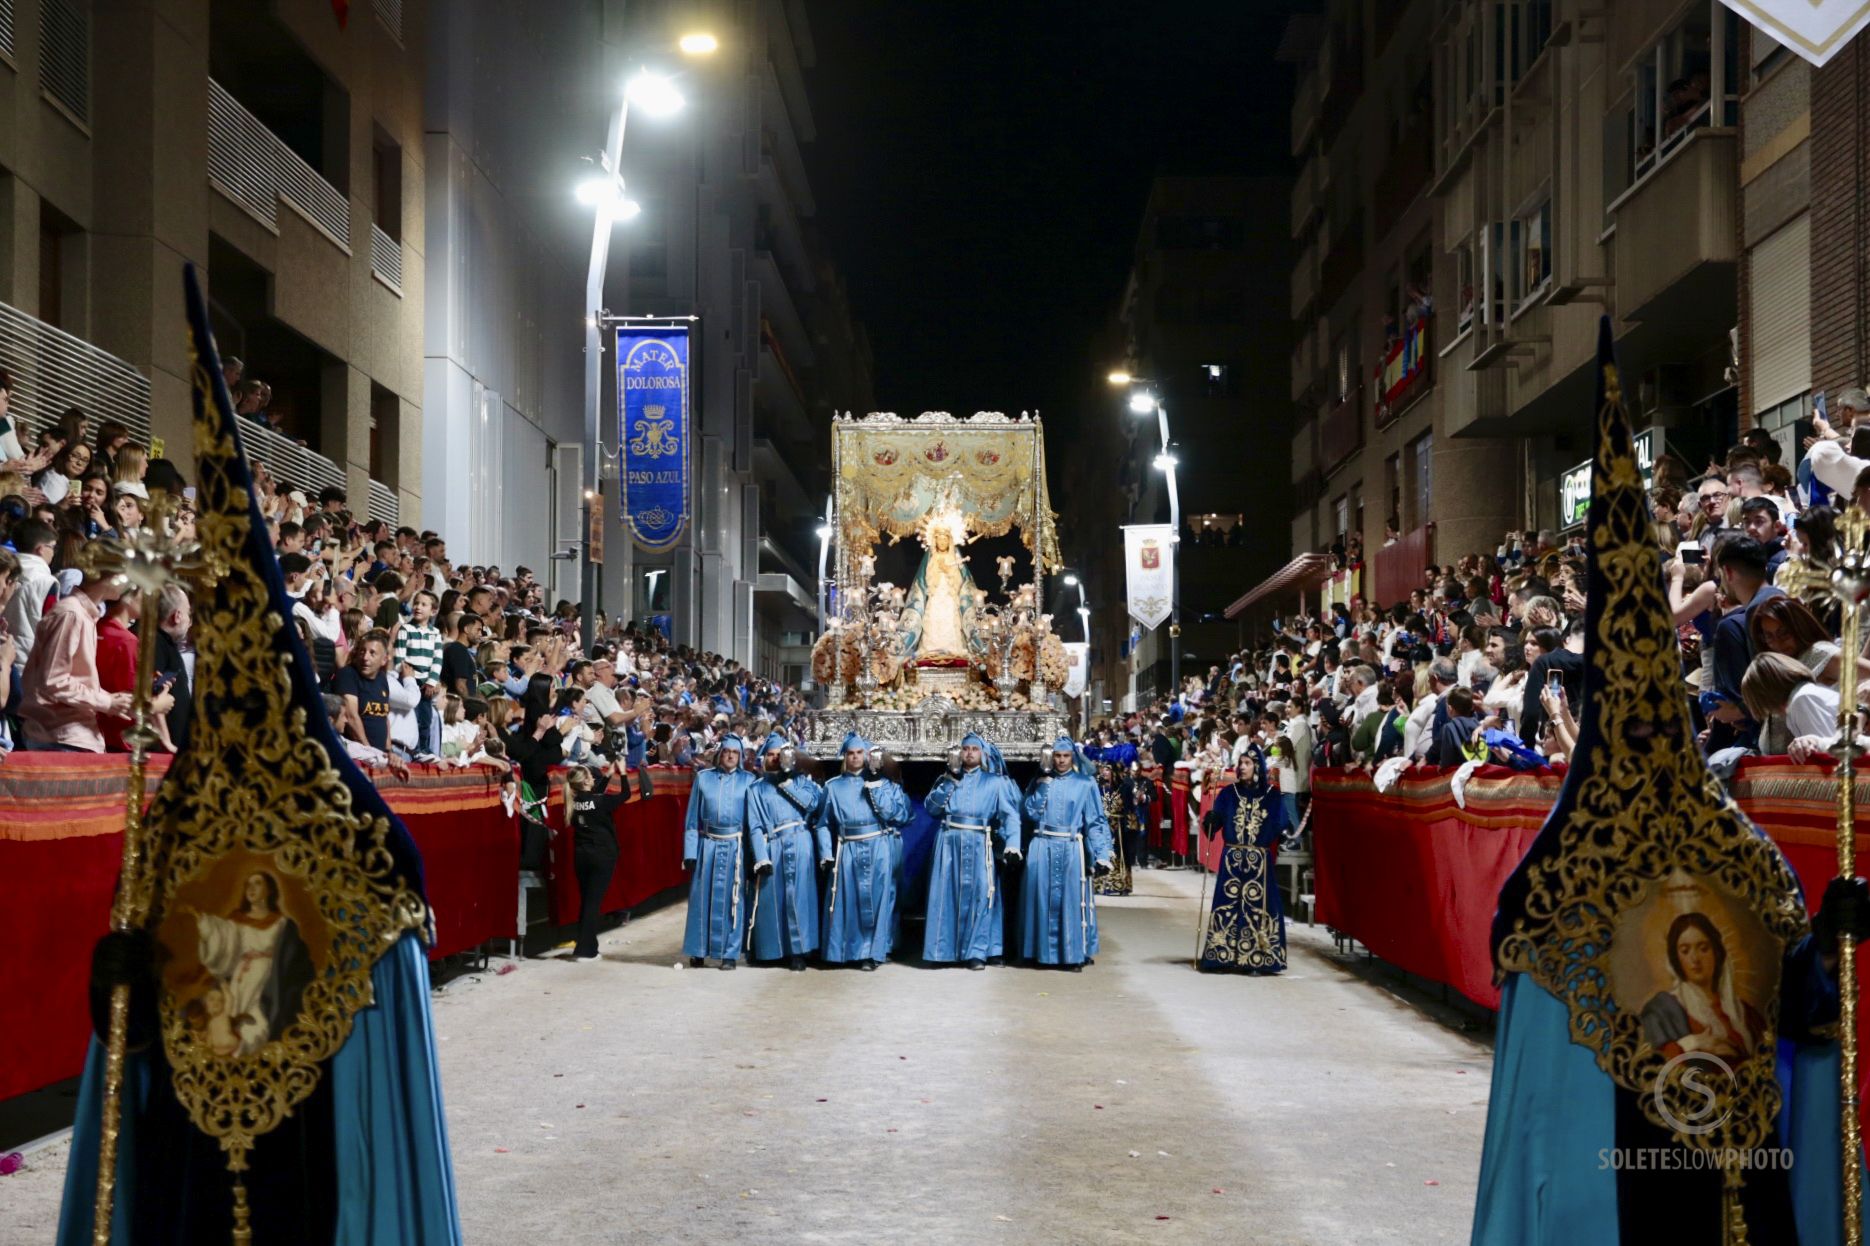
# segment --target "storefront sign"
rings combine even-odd
[[[667,550],[678,543],[687,529],[690,513],[691,430],[690,425],[689,329],[684,326],[626,327],[617,329],[616,349],[620,418],[619,441],[623,451],[623,518],[628,531],[642,549],[652,552]]]
[[[1581,525],[1587,520],[1591,496],[1591,463],[1587,461],[1562,473],[1559,478],[1559,529],[1567,529]],[[1664,430],[1657,425],[1634,435],[1632,448],[1645,491],[1654,488],[1656,465],[1665,449]]]

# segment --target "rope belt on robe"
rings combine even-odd
[[[989,906],[993,903],[995,892],[995,873],[991,843],[991,828],[987,825],[944,819],[942,826],[947,829],[984,833],[989,836],[989,842],[984,854],[986,868]]]
[[[838,878],[841,871],[841,862],[843,847],[846,842],[858,842],[878,837],[884,833],[880,823],[864,823],[855,828],[866,833],[855,835],[848,834],[845,828],[840,828],[837,844],[834,853],[831,890],[828,904],[827,921],[835,913],[837,896]]]

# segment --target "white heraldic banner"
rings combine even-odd
[[[1064,642],[1063,647],[1066,653],[1068,673],[1063,690],[1065,696],[1076,699],[1085,692],[1087,682],[1088,652],[1089,646],[1088,642]]]
[[[1870,0],[1724,0],[1728,7],[1814,65],[1822,66],[1870,22]]]
[[[1129,615],[1145,628],[1153,629],[1171,616],[1173,595],[1173,528],[1167,524],[1123,526]]]

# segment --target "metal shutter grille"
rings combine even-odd
[[[1808,391],[1811,385],[1810,274],[1810,216],[1807,212],[1780,228],[1753,249],[1750,260],[1750,311],[1749,332],[1752,376],[1751,407],[1754,414]]]
[[[56,422],[68,407],[80,407],[93,423],[113,419],[127,426],[134,441],[147,445],[150,437],[150,388],[148,380],[130,364],[77,337],[0,302],[0,363],[14,378],[9,411],[34,432]]]
[[[373,0],[373,8],[377,17],[400,46],[403,41],[403,0]]]
[[[0,0],[0,53],[11,59],[16,55],[14,36],[14,9],[13,0]]]
[[[42,0],[41,27],[40,82],[42,90],[84,124],[89,125],[89,21],[78,0]]]

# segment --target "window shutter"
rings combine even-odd
[[[1753,249],[1750,260],[1750,321],[1751,413],[1757,413],[1806,392],[1811,386],[1810,282],[1810,215],[1806,212],[1780,228]]]

